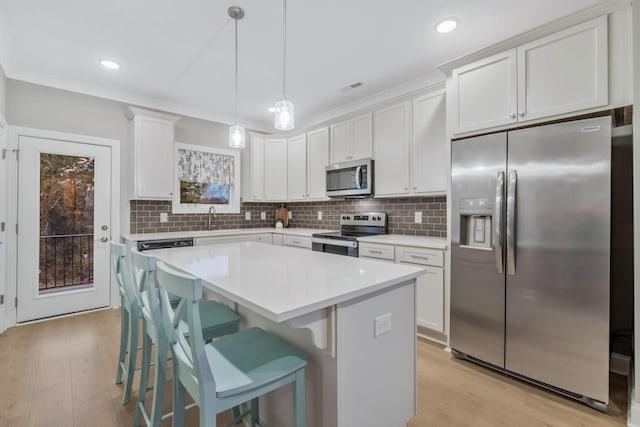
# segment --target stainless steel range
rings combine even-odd
[[[349,256],[358,257],[358,238],[361,237],[383,234],[387,234],[387,220],[386,213],[380,212],[372,212],[370,213],[364,213],[342,214],[340,219],[341,231],[333,233],[318,233],[312,235],[312,250],[317,251]]]

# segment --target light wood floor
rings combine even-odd
[[[105,310],[97,312],[12,328],[0,336],[0,426],[79,426],[131,426],[137,395],[137,378],[130,404],[121,406],[122,385],[114,385],[119,337],[119,310]],[[611,398],[608,414],[602,414],[581,404],[466,362],[455,359],[439,345],[420,340],[418,347],[418,415],[409,422],[409,427],[502,426],[611,426],[626,424],[626,382],[623,376],[612,375]],[[197,409],[188,411],[187,425],[197,425]],[[228,414],[222,414],[219,421],[228,421]],[[165,404],[171,403],[169,392]],[[162,426],[171,426],[168,419]]]

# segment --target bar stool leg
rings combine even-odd
[[[155,362],[154,388],[152,408],[150,415],[150,426],[154,427],[158,427],[160,424],[162,416],[162,409],[164,398],[166,380],[167,370],[167,349],[161,342],[156,343]]]
[[[129,314],[123,305],[121,308],[121,315],[120,348],[118,361],[118,365],[116,377],[116,384],[122,384],[122,378],[126,357],[128,341],[129,329]]]
[[[129,312],[129,329],[128,360],[125,384],[122,400],[123,405],[129,402],[136,365],[138,342],[138,317],[136,312]]]
[[[300,369],[295,375],[296,378],[293,384],[294,402],[294,425],[297,427],[304,427],[306,423],[305,404],[305,376],[304,369]]]
[[[143,324],[143,343],[141,367],[141,373],[139,387],[138,398],[133,427],[138,427],[141,422],[145,399],[147,392],[150,367],[152,340],[148,335],[146,329],[146,324]]]

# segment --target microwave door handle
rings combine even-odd
[[[362,168],[361,166],[357,166],[355,172],[356,187],[357,189],[361,189],[361,172]]]

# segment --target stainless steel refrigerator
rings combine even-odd
[[[452,146],[452,240],[450,345],[456,356],[469,359],[533,382],[584,402],[600,410],[606,410],[609,391],[609,334],[611,117],[596,118],[530,128],[453,141]]]

